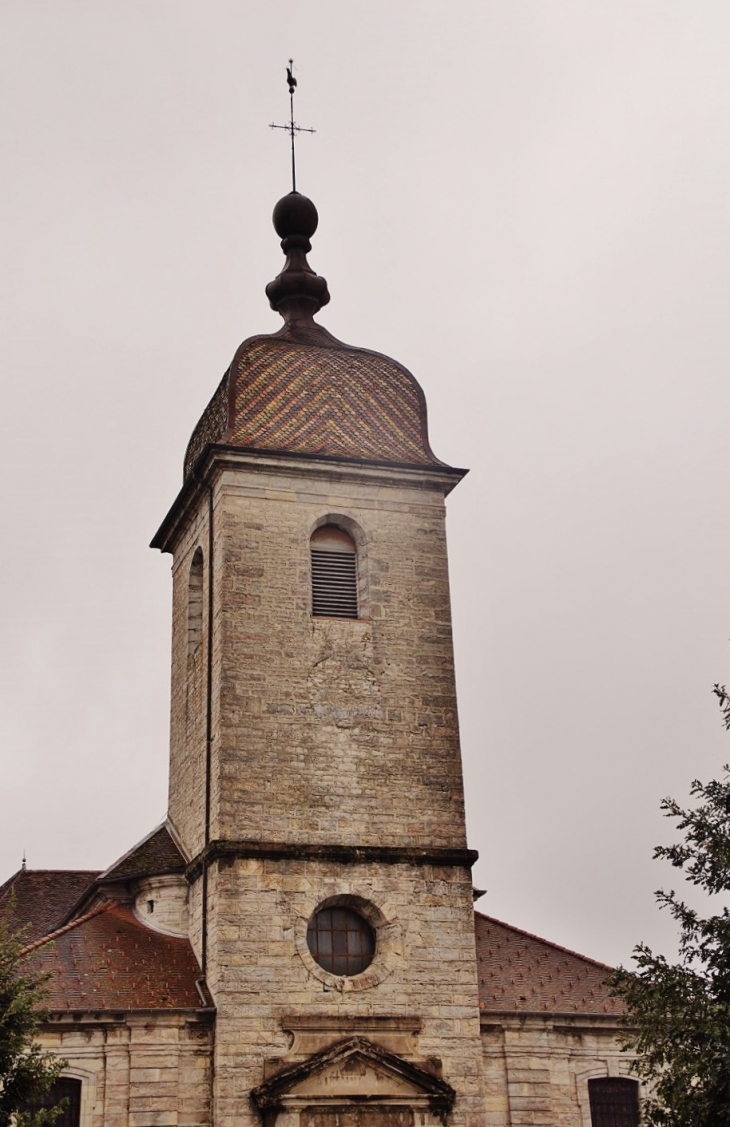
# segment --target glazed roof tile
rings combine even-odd
[[[237,446],[250,450],[362,460],[394,464],[444,466],[431,452],[427,432],[426,405],[422,390],[412,374],[394,360],[379,353],[343,344],[314,322],[306,331],[288,327],[277,334],[253,337],[243,343],[191,437],[185,459],[186,478],[208,443]]]
[[[611,997],[605,980],[612,968],[524,931],[477,912],[475,916],[480,1002],[481,1011],[533,1013],[537,1012],[572,1013],[588,1015],[621,1015],[622,1007],[618,1000]]]

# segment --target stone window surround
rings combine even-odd
[[[79,1127],[92,1127],[95,1109],[96,1073],[78,1067],[73,1063],[69,1063],[62,1070],[59,1078],[67,1078],[81,1081],[80,1110]]]
[[[375,951],[376,936],[368,921],[361,914],[348,907],[339,906],[318,909],[311,918],[308,930],[308,946],[318,965],[323,966],[324,961],[332,962],[339,957],[344,959],[347,965],[354,964],[360,969],[348,969],[347,976],[352,977],[363,972],[371,965]],[[346,918],[337,925],[331,916],[325,921],[323,915],[339,911],[344,913]],[[337,950],[336,934],[344,935],[344,950]],[[328,940],[328,950],[322,950],[321,945],[325,936]],[[350,950],[352,939],[355,950]]]
[[[378,908],[368,897],[347,891],[316,901],[312,899],[305,914],[299,915],[295,923],[294,936],[296,950],[310,974],[322,983],[325,990],[333,990],[342,993],[356,992],[375,987],[387,978],[403,961],[402,927],[394,910],[387,905]],[[308,925],[315,913],[329,907],[349,907],[362,915],[374,930],[376,939],[375,954],[373,960],[363,972],[354,976],[339,976],[326,971],[316,962],[309,949],[307,938]]]

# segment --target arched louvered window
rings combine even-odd
[[[313,534],[310,541],[312,586],[312,615],[321,617],[358,618],[357,578],[357,556],[354,542],[348,534],[335,525],[328,524],[320,527]]]
[[[203,571],[204,561],[202,549],[198,547],[194,553],[189,575],[188,594],[188,656],[192,655],[198,647],[202,639],[203,613]]]
[[[638,1127],[640,1120],[638,1089],[638,1082],[627,1078],[613,1077],[590,1079],[588,1083],[592,1127]]]

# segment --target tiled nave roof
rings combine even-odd
[[[605,980],[612,968],[517,928],[477,912],[475,916],[480,1003],[481,1011],[501,1012],[621,1015],[622,1007],[618,1000],[611,997]]]
[[[9,910],[9,923],[12,930],[20,932],[23,943],[30,943],[57,928],[92,884],[99,873],[95,871],[56,870],[30,870],[22,868],[0,887],[0,915]]]
[[[202,975],[188,940],[156,932],[140,923],[129,906],[110,901],[54,933],[52,941],[35,947],[23,961],[27,968],[50,974],[48,995],[45,1004],[52,1012],[67,1012],[202,1009],[204,1004],[196,984]]]
[[[0,913],[7,910],[11,929],[18,932],[26,950],[23,966],[49,975],[47,1006],[53,1012],[166,1009],[200,1009],[208,1006],[198,988],[201,972],[189,941],[146,927],[135,915],[130,905],[106,897],[104,888],[126,886],[126,882],[145,875],[158,875],[184,871],[185,861],[164,823],[105,871],[21,870],[0,887]]]
[[[188,940],[157,933],[140,922],[128,905],[112,901],[99,901],[94,872],[21,870],[0,888],[0,911],[8,906],[14,890],[12,923],[24,929],[23,942],[34,947],[27,957],[27,965],[51,973],[49,1007],[57,1011],[117,1009],[121,1010],[199,1008],[203,1005],[196,983],[201,973]],[[604,983],[610,967],[478,912],[475,918],[481,1012],[560,1013],[619,1016],[621,1008]],[[171,859],[166,841],[161,844],[156,832],[128,855],[136,870],[149,841],[151,851],[167,865]],[[117,876],[125,867],[125,858],[106,872]],[[66,922],[76,903],[83,915]],[[51,934],[53,942],[37,943]]]

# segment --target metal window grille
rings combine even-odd
[[[609,1077],[589,1080],[589,1095],[592,1127],[638,1127],[640,1120],[638,1093],[638,1083],[631,1079]]]
[[[46,1094],[39,1100],[30,1101],[23,1110],[29,1113],[36,1113],[41,1110],[55,1108],[63,1098],[68,1101],[63,1113],[55,1120],[56,1127],[79,1127],[80,1121],[81,1089],[82,1082],[78,1079],[69,1077],[60,1077],[51,1086]]]
[[[372,961],[375,951],[375,934],[367,921],[357,913],[347,908],[336,907],[320,910],[310,921],[307,933],[307,942],[311,953],[317,963],[325,970],[338,975],[354,976],[364,971]]]
[[[312,594],[312,615],[317,616],[352,618],[358,618],[357,587],[357,568],[355,553],[328,550],[311,547]]]

